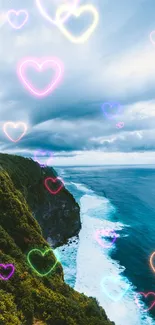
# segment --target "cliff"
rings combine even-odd
[[[40,223],[43,222],[44,228],[44,232],[50,232],[46,223],[41,220],[41,215],[42,211],[49,217],[49,222],[53,222],[51,213],[54,202],[49,198],[50,202],[48,210],[48,198],[44,192],[42,181],[44,171],[35,163],[27,159],[20,157],[5,155],[0,155],[0,265],[0,325],[88,325],[114,325],[114,323],[109,321],[103,309],[99,306],[94,298],[89,298],[84,295],[77,292],[64,283],[63,270],[61,265],[56,259],[52,251],[47,252],[50,248],[43,236],[41,228],[37,221],[31,213],[31,209],[35,212],[39,213]],[[71,195],[64,189],[61,195],[62,200],[56,203],[59,210],[65,212],[65,224],[70,228],[69,222],[75,223],[74,232],[78,232],[80,223],[76,223],[79,217],[79,208]],[[15,270],[11,277],[7,280],[7,270],[2,265],[12,264]],[[54,228],[61,234],[57,239],[57,233],[53,233],[57,242],[66,238],[67,234],[61,233],[59,227],[61,223]],[[69,203],[66,202],[68,197],[70,204],[77,208],[72,210],[73,220],[69,215]],[[52,173],[48,168],[44,173]],[[63,201],[66,206],[61,207]],[[37,207],[38,202],[41,209]],[[71,229],[68,234],[71,236]],[[38,186],[32,184],[35,182]]]
[[[80,209],[73,196],[63,187],[61,191],[56,195],[52,195],[48,191],[43,184],[45,178],[50,177],[48,176],[55,178],[57,175],[56,171],[52,168],[46,167],[42,167],[31,159],[25,158],[18,156],[11,155],[5,154],[0,154],[0,166],[6,170],[9,174],[15,186],[24,196],[32,212],[36,219],[39,223],[43,232],[44,237],[46,238],[50,237],[51,239],[52,246],[55,247],[65,242],[68,238],[78,234],[81,226],[80,219]]]

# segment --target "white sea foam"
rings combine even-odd
[[[119,302],[115,302],[102,291],[101,282],[104,277],[111,276],[119,277],[123,275],[124,266],[120,266],[119,262],[112,260],[109,255],[110,250],[115,248],[115,244],[113,244],[112,248],[102,248],[94,238],[94,232],[99,229],[107,229],[114,230],[116,233],[127,226],[119,222],[112,222],[106,219],[110,208],[110,211],[114,211],[110,201],[104,198],[86,194],[80,200],[82,219],[82,228],[79,235],[79,245],[77,257],[77,273],[75,286],[75,290],[85,293],[88,296],[96,297],[100,304],[105,310],[110,320],[114,321],[116,325],[153,325],[155,321],[145,313],[142,314],[135,302],[135,294],[133,285],[128,280],[126,277],[122,277],[122,281],[118,283],[117,290],[112,284],[109,288],[112,297],[129,283],[129,289]],[[102,211],[102,219],[91,217],[97,213],[97,209]]]
[[[89,189],[85,186],[83,184],[72,182],[69,183],[73,185],[77,188],[77,189],[84,192],[85,193],[93,193],[93,191]]]

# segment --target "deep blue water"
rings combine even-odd
[[[155,274],[152,270],[149,263],[149,258],[155,248],[155,168],[144,167],[140,168],[108,167],[67,167],[56,168],[57,172],[61,175],[65,182],[67,187],[71,192],[79,203],[81,207],[82,228],[79,241],[73,243],[59,249],[61,259],[64,269],[66,282],[73,286],[77,290],[96,297],[105,309],[110,319],[115,321],[117,325],[136,325],[155,324],[155,305],[150,312],[142,311],[150,306],[150,301],[146,300],[146,305],[142,304],[141,309],[136,305],[134,299],[136,292],[155,292]],[[101,289],[101,271],[102,267],[104,276],[112,275],[121,273],[122,278],[124,282],[130,285],[128,292],[117,305],[114,301],[110,302]],[[112,228],[119,236],[111,249],[107,250],[103,249],[95,240],[93,236],[94,230],[103,228]],[[92,258],[95,263],[91,262]],[[93,272],[95,272],[94,276],[93,280]],[[96,262],[96,269],[94,265]],[[115,305],[117,308],[115,312]]]

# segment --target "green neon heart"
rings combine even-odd
[[[46,249],[43,253],[41,250],[37,249],[33,249],[28,253],[27,258],[28,262],[33,270],[40,276],[45,276],[49,274],[49,273],[53,271],[53,270],[56,266],[59,261],[58,262],[57,258],[55,264],[51,267],[49,271],[45,273],[40,273],[31,262],[30,259],[30,255],[34,254],[34,251],[36,254],[36,252],[42,255],[42,256],[46,256],[44,255],[47,254],[50,250],[53,254],[53,250],[51,249]]]

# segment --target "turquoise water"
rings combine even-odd
[[[79,239],[74,238],[74,241],[58,249],[64,269],[66,282],[78,291],[97,298],[99,302],[105,309],[108,316],[111,320],[115,321],[116,325],[136,325],[155,324],[155,307],[148,312],[142,311],[147,309],[150,304],[150,300],[146,300],[146,305],[140,297],[138,301],[141,307],[139,308],[135,302],[135,293],[152,291],[155,292],[155,275],[151,269],[149,263],[149,258],[151,254],[155,249],[154,230],[155,232],[155,169],[147,167],[139,168],[129,168],[121,167],[113,168],[107,167],[90,167],[56,168],[59,174],[65,182],[66,186],[71,192],[79,203],[81,208],[81,212],[82,228],[79,235]],[[96,241],[95,234],[98,229],[108,229],[117,233],[117,238],[114,244],[109,248],[104,248]],[[118,302],[114,299],[127,289],[128,289]],[[109,276],[120,280],[115,285],[114,281],[106,278]],[[110,238],[102,237],[103,243],[109,243]],[[107,284],[102,287],[102,280],[107,281]]]

